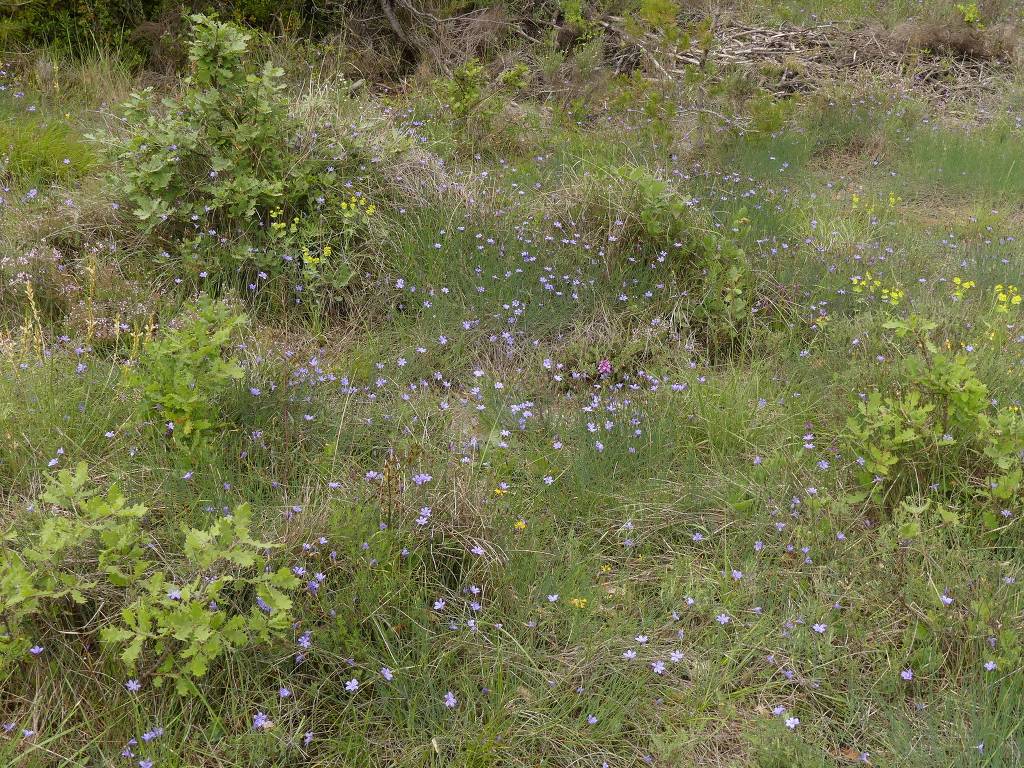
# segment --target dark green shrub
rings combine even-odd
[[[298,303],[322,302],[345,288],[356,271],[354,255],[364,241],[376,207],[366,197],[347,188],[340,172],[339,147],[328,145],[290,115],[281,82],[282,71],[268,63],[255,73],[246,60],[249,36],[235,25],[195,14],[189,52],[191,71],[181,96],[154,108],[148,91],[133,95],[127,106],[128,138],[105,137],[120,168],[114,180],[143,232],[152,237],[167,254],[172,268],[190,273],[195,280],[239,281],[245,295],[256,295],[266,284],[293,288]]]
[[[20,4],[11,4],[0,16],[9,22],[10,28],[7,35],[10,42],[19,41],[27,45],[49,44],[64,48],[75,54],[94,49],[97,44],[123,45],[129,41],[131,31],[143,21],[157,17],[170,6],[165,0],[29,0]]]

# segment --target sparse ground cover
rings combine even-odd
[[[913,64],[894,66],[890,47],[863,71],[821,57],[809,29],[842,22],[859,42],[874,4],[790,3],[728,8],[711,24],[666,2],[613,13],[566,6],[555,31],[533,21],[478,42],[480,58],[452,58],[450,41],[400,83],[359,79],[352,66],[370,56],[330,38],[316,41],[196,16],[181,27],[179,73],[156,73],[133,55],[13,45],[0,66],[0,532],[0,754],[6,765],[741,766],[1016,766],[1024,764],[1021,516],[1024,512],[1023,114],[1017,55],[1005,43],[1014,8],[883,4],[887,46],[901,25],[1000,35],[999,51],[914,49]],[[797,48],[757,52],[781,29]],[[760,41],[738,61],[742,24]]]

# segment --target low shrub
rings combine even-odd
[[[203,296],[193,314],[180,327],[168,329],[144,345],[139,359],[134,366],[125,369],[122,379],[123,385],[140,392],[140,413],[145,418],[158,417],[162,426],[175,441],[191,445],[198,443],[218,424],[218,401],[232,384],[244,375],[238,360],[229,354],[234,333],[248,321],[245,315],[232,312],[228,306]]]
[[[244,503],[206,529],[185,529],[182,562],[172,571],[155,559],[142,524],[148,509],[129,503],[115,484],[102,493],[91,485],[86,464],[80,463],[74,471],[60,470],[41,498],[46,515],[7,534],[0,566],[0,668],[17,662],[49,629],[68,626],[84,631],[76,622],[75,606],[88,606],[90,616],[100,617],[98,635],[104,645],[118,650],[121,662],[134,673],[143,668],[156,687],[173,680],[179,694],[194,691],[194,679],[204,676],[212,663],[224,654],[289,633],[290,594],[300,582],[285,566],[275,570],[265,564],[266,555],[275,545],[253,539],[249,531],[250,511]]]
[[[885,324],[900,338],[912,338],[916,351],[905,360],[903,385],[891,393],[872,392],[864,396],[855,415],[847,421],[847,441],[856,461],[858,481],[873,501],[889,511],[912,500],[923,500],[924,507],[916,507],[921,514],[934,502],[944,522],[959,524],[959,509],[980,517],[986,528],[998,528],[1005,513],[1019,501],[1024,475],[1024,417],[1015,406],[996,406],[990,398],[987,386],[979,379],[968,356],[945,354],[928,336],[938,325],[914,315],[905,320],[894,320]],[[903,532],[909,536],[917,530],[915,522]]]
[[[441,80],[439,84],[439,96],[450,113],[456,139],[468,152],[501,154],[510,150],[516,152],[532,146],[529,136],[540,126],[529,126],[530,113],[515,101],[515,96],[525,88],[533,75],[529,67],[521,62],[505,69],[493,78],[478,59],[471,58],[453,73],[452,77]]]
[[[289,114],[281,80],[282,70],[268,63],[258,72],[253,72],[246,57],[249,35],[234,25],[195,14],[189,56],[192,72],[180,97],[164,100],[160,110],[154,110],[150,91],[134,94],[127,105],[127,137],[103,136],[120,168],[112,181],[131,208],[138,225],[165,253],[165,264],[198,282],[233,283],[248,297],[274,285],[283,304],[326,304],[336,300],[358,270],[361,244],[368,238],[376,207],[342,178],[340,165],[352,160],[341,146],[328,147],[315,129],[307,129]]]

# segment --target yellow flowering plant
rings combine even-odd
[[[1019,290],[1016,286],[1011,284],[1005,285],[1001,284],[997,284],[994,289],[995,312],[1002,314],[1008,314],[1012,311],[1018,310],[1022,304],[1022,298]]]

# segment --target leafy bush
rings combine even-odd
[[[927,336],[937,325],[914,315],[906,320],[894,320],[885,324],[901,338],[912,336],[917,350],[905,363],[906,382],[900,391],[885,395],[874,391],[859,402],[857,415],[847,420],[848,443],[856,455],[858,479],[877,503],[893,508],[909,497],[938,500],[980,508],[987,528],[996,528],[1000,522],[1000,511],[1009,507],[1020,496],[1024,461],[1024,421],[1018,409],[994,406],[989,399],[987,386],[978,378],[967,356],[944,354]]]
[[[348,209],[353,195],[339,177],[335,159],[321,152],[315,131],[306,131],[290,116],[281,81],[282,70],[268,63],[257,73],[251,72],[246,59],[249,36],[236,26],[195,14],[189,53],[192,72],[179,99],[164,99],[161,113],[153,112],[149,90],[134,94],[127,105],[128,141],[110,140],[121,170],[116,180],[142,230],[159,240],[173,259],[187,263],[196,279],[243,280],[246,296],[281,277],[293,284],[299,301],[310,269],[310,256],[317,258],[315,275],[348,276],[315,283],[316,299],[327,300],[326,290],[344,288],[352,274],[353,255],[362,243],[373,209],[361,202],[362,216],[353,217]]]
[[[680,271],[684,280],[697,286],[695,302],[689,302],[693,318],[705,324],[710,343],[724,341],[735,336],[750,317],[750,297],[753,287],[753,280],[744,250],[739,245],[741,230],[749,224],[744,211],[740,211],[728,231],[708,220],[706,214],[666,182],[639,168],[629,167],[619,170],[619,175],[632,186],[631,200],[635,215],[642,227],[642,236],[652,248],[675,250],[682,246],[688,262],[681,265]]]
[[[211,663],[226,652],[258,641],[265,642],[290,631],[291,593],[300,582],[288,569],[263,567],[263,554],[275,545],[253,539],[249,532],[250,511],[244,504],[206,529],[186,530],[183,565],[175,577],[158,568],[140,524],[147,511],[142,505],[129,505],[115,484],[102,493],[91,487],[86,464],[80,463],[73,472],[64,469],[51,481],[41,500],[50,506],[40,523],[13,531],[5,537],[5,550],[0,563],[0,668],[22,657],[40,631],[68,621],[75,605],[88,605],[99,616],[103,602],[120,606],[119,620],[105,619],[98,635],[105,645],[120,649],[120,659],[130,668],[138,667],[145,655],[153,654],[148,670],[157,686],[172,678],[180,694],[193,690],[193,679],[205,675]]]
[[[749,223],[745,216],[745,211],[741,210],[727,233],[719,227],[704,233],[697,243],[697,261],[700,277],[699,299],[691,308],[695,318],[704,323],[707,340],[710,346],[729,344],[739,336],[752,318],[752,298],[754,291],[754,279],[745,251],[739,244],[742,231]]]
[[[183,550],[191,571],[184,578],[170,579],[162,570],[135,584],[143,589],[121,612],[122,624],[104,627],[100,635],[103,643],[121,648],[120,658],[129,668],[136,666],[147,649],[159,660],[154,672],[157,686],[166,677],[174,678],[179,694],[192,691],[191,678],[204,677],[211,663],[227,651],[242,648],[256,641],[267,642],[290,631],[292,601],[288,594],[298,586],[299,580],[286,566],[275,570],[260,567],[263,553],[274,545],[253,539],[249,529],[251,512],[244,503],[206,530],[188,529]]]
[[[626,165],[596,174],[582,188],[582,195],[573,189],[572,210],[567,212],[574,225],[586,231],[590,237],[603,242],[607,273],[611,272],[624,250],[644,252],[671,260],[676,276],[685,288],[677,319],[681,325],[699,325],[709,346],[716,346],[733,341],[750,320],[754,280],[745,252],[739,244],[748,222],[742,209],[728,227],[716,223],[708,211],[672,184],[637,166]]]
[[[127,198],[135,205],[134,214],[145,227],[184,236],[195,229],[195,221],[218,228],[233,225],[235,219],[251,225],[259,210],[265,210],[279,201],[295,204],[308,192],[308,168],[294,166],[287,154],[281,151],[292,140],[286,104],[280,95],[282,71],[267,64],[259,75],[251,75],[242,64],[249,37],[235,26],[194,15],[195,35],[188,52],[193,71],[180,102],[167,102],[168,115],[150,114],[147,92],[133,95],[128,110],[129,121],[137,128],[121,158],[126,164],[122,180]]]
[[[532,75],[530,69],[521,62],[501,72],[497,77],[491,78],[479,60],[471,58],[450,77],[440,83],[441,97],[445,102],[457,129],[456,137],[466,144],[470,151],[477,152],[491,148],[502,149],[524,143],[523,128],[512,98],[526,86]]]
[[[145,512],[144,507],[128,505],[115,484],[102,496],[87,488],[88,478],[86,465],[80,463],[74,474],[63,469],[41,498],[64,513],[47,516],[34,531],[13,531],[5,537],[5,555],[0,564],[0,614],[3,618],[4,634],[0,635],[0,662],[22,655],[30,644],[28,622],[34,618],[53,618],[50,608],[67,599],[76,604],[84,604],[88,592],[98,587],[101,581],[123,588],[131,584],[146,568],[139,520]]]
[[[982,22],[980,11],[976,2],[969,3],[957,3],[954,7],[957,12],[960,16],[965,24],[981,28],[984,26]]]
[[[179,328],[168,329],[157,338],[146,343],[135,367],[125,370],[122,383],[141,392],[140,408],[145,417],[157,416],[167,427],[175,440],[193,443],[200,441],[217,423],[218,400],[243,373],[237,359],[228,355],[233,334],[248,321],[245,315],[233,313],[226,305],[202,297],[193,316]]]
[[[647,170],[634,166],[624,166],[617,169],[615,173],[629,192],[627,202],[634,210],[642,231],[642,237],[655,247],[663,247],[681,239],[690,239],[696,221],[692,202],[677,191],[671,184],[656,177]],[[641,233],[633,232],[633,238]]]

